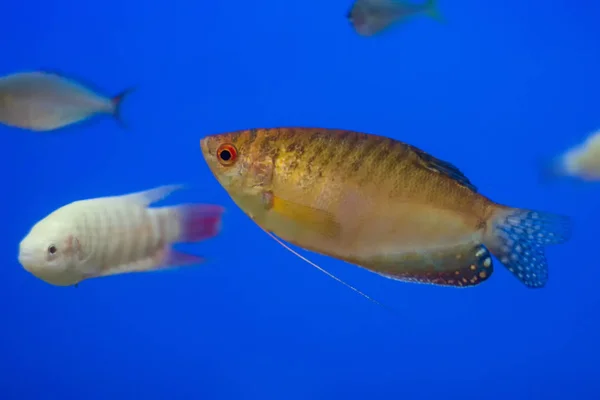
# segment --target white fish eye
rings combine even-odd
[[[50,245],[47,250],[50,255],[54,255],[57,251],[57,249],[55,245]]]

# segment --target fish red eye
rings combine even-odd
[[[219,161],[222,165],[227,166],[232,165],[236,161],[237,157],[237,150],[233,145],[229,144],[221,144],[217,150],[217,157]]]

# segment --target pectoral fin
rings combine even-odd
[[[292,248],[279,238],[272,233],[265,230],[261,228],[273,239],[283,247],[290,252],[321,272],[355,292],[370,301],[391,311],[396,311],[381,303],[353,286],[349,284],[310,260],[292,249]]]
[[[339,235],[341,229],[341,225],[333,214],[316,208],[304,205],[276,196],[271,192],[265,192],[264,197],[265,207],[270,211],[277,214],[279,216],[292,221],[303,229],[309,230],[327,237],[335,237]]]
[[[481,244],[468,243],[454,246],[435,251],[405,253],[392,257],[388,256],[370,260],[363,260],[359,262],[350,261],[386,277],[402,281],[459,287],[474,286],[479,284],[488,279],[493,274],[493,262],[489,251]]]

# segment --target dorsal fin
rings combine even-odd
[[[86,90],[92,92],[98,96],[110,99],[110,97],[105,90],[98,86],[93,82],[75,74],[61,70],[57,68],[45,68],[43,67],[39,69],[31,72],[35,72],[49,75],[53,75],[61,79]]]
[[[445,175],[453,179],[462,185],[478,193],[477,187],[473,184],[470,181],[457,167],[450,163],[439,159],[418,148],[408,145],[415,153],[423,163],[425,167],[429,169]]]
[[[172,184],[170,185],[165,185],[142,191],[127,194],[119,196],[114,196],[117,198],[128,201],[132,201],[141,205],[148,206],[165,198],[175,191],[185,188],[183,184]]]

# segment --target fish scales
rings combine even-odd
[[[294,188],[292,194],[298,202],[313,207],[325,208],[329,212],[334,212],[348,193],[348,185],[356,192],[360,190],[371,198],[369,206],[399,200],[404,202],[419,201],[422,205],[433,204],[438,208],[457,210],[465,204],[463,193],[470,190],[435,172],[427,169],[418,170],[411,174],[406,173],[418,161],[411,148],[386,138],[346,131],[331,131],[326,133],[322,130],[275,129],[250,131],[241,134],[241,139],[248,139],[250,153],[257,153],[259,158],[271,158],[274,166],[271,187],[278,192],[285,193],[289,187]],[[423,191],[422,185],[424,178],[443,189],[450,188],[440,201],[438,193]],[[370,154],[371,158],[366,158],[358,170],[348,171],[348,165],[357,165],[354,160]],[[477,204],[481,210],[486,204],[481,198],[473,196],[469,205],[471,211]],[[363,220],[377,215],[376,211],[374,215],[364,215]],[[361,145],[366,143],[372,146],[365,146],[365,154]],[[473,220],[471,212],[465,218]]]
[[[86,209],[81,214],[83,222],[81,228],[81,244],[86,250],[89,262],[94,265],[99,265],[104,269],[127,264],[145,257],[150,254],[155,254],[160,248],[161,244],[166,242],[169,238],[162,239],[164,234],[154,227],[157,215],[139,206],[114,202],[104,203],[100,202],[95,204],[81,204]],[[91,223],[86,221],[91,218]]]
[[[315,241],[327,240],[335,249],[336,255],[351,254],[360,241],[365,243],[358,249],[378,245],[371,240],[363,242],[367,236],[382,232],[393,233],[389,222],[381,224],[382,218],[394,220],[394,215],[383,215],[376,205],[384,205],[393,202],[419,202],[421,208],[429,206],[460,212],[465,205],[464,193],[470,194],[471,190],[430,169],[420,168],[409,174],[419,162],[412,147],[383,137],[342,130],[325,130],[265,129],[240,133],[240,138],[259,159],[271,158],[274,167],[272,179],[268,187],[285,197],[289,195],[299,203],[335,214],[345,207],[347,214],[351,205],[341,204],[353,193],[362,199],[354,204],[364,206],[360,220],[345,224],[342,237],[336,238],[315,236],[314,240],[289,236],[285,238],[293,243],[304,242],[303,246],[315,249],[317,245]],[[468,222],[479,223],[478,218],[473,216],[473,209],[485,210],[485,198],[472,196],[468,204],[470,211],[459,218],[467,221],[452,221],[445,224],[453,227],[459,225],[467,226]],[[443,189],[451,188],[442,198],[435,192],[423,191],[423,181],[435,183]],[[433,230],[445,229],[437,224],[428,230],[423,230],[420,236],[429,236]],[[364,162],[359,166],[355,161],[361,157]],[[404,210],[397,217],[402,217],[408,212]]]
[[[259,139],[260,146],[257,151],[263,156],[271,156],[274,160],[276,172],[273,185],[300,187],[317,194],[336,181],[352,184],[376,195],[383,201],[405,200],[403,201],[418,200],[444,208],[475,211],[484,219],[487,199],[474,195],[472,190],[440,173],[424,168],[414,168],[423,164],[414,151],[414,147],[383,137],[342,130],[325,133],[322,129],[305,132],[294,129],[280,130],[262,130],[263,138]],[[423,190],[424,184],[432,190]]]
[[[144,265],[152,261],[156,262],[166,244],[174,241],[179,237],[180,231],[177,218],[169,208],[147,209],[137,204],[115,201],[111,198],[91,203],[81,202],[81,226],[78,230],[81,245],[86,255],[86,262],[92,267],[99,266],[105,272],[142,261],[146,261]]]

